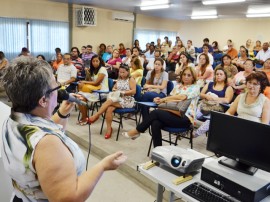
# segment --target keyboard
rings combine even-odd
[[[240,202],[237,200],[232,198],[231,196],[222,194],[198,182],[194,182],[183,189],[182,191],[186,194],[201,202]]]

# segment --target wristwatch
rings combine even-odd
[[[65,119],[69,117],[70,117],[70,113],[65,116],[61,114],[59,110],[57,110],[57,113],[60,118]]]

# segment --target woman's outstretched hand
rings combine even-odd
[[[124,155],[122,151],[119,151],[106,157],[99,162],[103,165],[104,171],[110,170],[114,170],[116,169],[127,160],[127,156]]]

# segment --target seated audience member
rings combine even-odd
[[[223,55],[221,59],[221,64],[215,67],[217,68],[221,67],[222,68],[226,71],[229,85],[231,83],[234,77],[238,72],[237,68],[234,64],[233,66],[231,58],[229,55]]]
[[[51,63],[52,63],[57,60],[57,55],[60,54],[61,54],[61,49],[59,48],[55,48],[55,54],[53,55],[51,59]]]
[[[0,75],[1,77],[1,72],[9,65],[8,61],[5,57],[5,56],[4,52],[0,51]]]
[[[161,41],[161,39],[159,37],[157,40],[157,45],[155,45],[155,50],[159,50],[160,52],[161,48],[161,44],[162,46]]]
[[[168,53],[172,51],[173,47],[172,45],[172,41],[170,39],[168,42],[168,46],[164,46],[166,47],[166,50]]]
[[[255,52],[256,50],[256,55],[262,48],[261,41],[257,40],[256,43],[256,44],[253,49]]]
[[[148,71],[147,75],[146,76],[146,83],[144,86],[145,91],[141,99],[142,102],[153,102],[154,98],[158,97],[162,98],[167,96],[167,90],[168,74],[163,68],[164,61],[160,58],[156,58],[154,62],[154,68],[152,71]],[[141,109],[143,120],[149,115],[149,108],[145,106],[141,106]]]
[[[188,40],[187,43],[186,51],[191,57],[193,61],[192,62],[196,61],[195,60],[195,49],[193,45],[192,46],[192,41],[190,40]]]
[[[146,48],[143,52],[142,50],[142,53],[147,53],[145,52],[149,51],[150,47],[150,43],[146,43]]]
[[[140,60],[142,65],[143,63],[144,65],[144,61],[145,59],[144,58],[140,56],[140,49],[136,48],[138,47],[133,47],[132,50],[132,56],[137,56]]]
[[[244,69],[244,64],[245,62],[248,58],[248,48],[247,50],[244,46],[240,46],[240,56],[237,58],[233,59],[232,63],[238,68],[238,71],[243,71]]]
[[[165,41],[161,44],[163,45],[167,48],[169,45],[169,39],[166,35],[164,38]]]
[[[86,52],[82,55],[82,59],[85,66],[85,67],[89,68],[90,66],[90,61],[93,56],[97,54],[92,51],[92,47],[91,45],[87,45],[86,48]]]
[[[155,51],[154,58],[150,58],[149,57],[148,62],[145,68],[144,69],[144,76],[146,76],[148,71],[150,71],[154,69],[154,62],[157,58],[161,58],[160,55],[161,57],[161,52],[159,51]],[[164,61],[163,66],[164,71],[166,68],[166,64]]]
[[[223,48],[223,53],[226,54],[227,54],[228,49],[228,45],[231,44],[232,44],[232,40],[230,39],[227,40],[227,46],[226,44]]]
[[[177,43],[177,47],[179,55],[181,52],[185,52],[186,50],[186,49],[182,41],[183,40],[178,40]]]
[[[130,62],[132,58],[131,51],[131,49],[130,48],[126,48],[126,56],[122,58],[122,63],[127,65],[130,66]]]
[[[98,55],[102,58],[104,53],[106,52],[106,45],[103,43],[102,42],[99,46]]]
[[[81,49],[81,53],[80,51],[79,57],[82,58],[82,56],[86,51],[86,46],[82,46]]]
[[[266,73],[267,76],[269,81],[270,81],[270,58],[268,58],[264,63],[263,68],[261,70]]]
[[[183,70],[184,69],[189,66],[189,67],[193,67],[194,69],[194,65],[191,61],[190,58],[186,53],[182,52],[181,54],[180,52],[180,57],[179,61],[176,65],[175,72],[176,75],[180,75],[180,74]]]
[[[154,58],[155,56],[154,57],[155,50],[155,46],[151,44],[148,51],[144,53],[145,56],[147,60],[150,58]]]
[[[213,52],[213,47],[209,44],[209,40],[210,39],[206,38],[203,40],[203,44],[206,44],[208,47],[208,52],[212,54]],[[203,50],[203,45],[202,48]]]
[[[141,48],[140,47],[139,40],[136,39],[134,42],[134,43],[133,47],[137,48],[140,54],[141,51],[142,52]]]
[[[46,61],[46,60],[44,56],[44,55],[39,54],[36,58],[39,60],[43,60]]]
[[[29,48],[23,47],[20,54],[17,56],[22,57],[27,57],[31,56],[30,53],[31,52],[27,49]]]
[[[76,67],[77,71],[77,76],[81,76],[85,74],[84,69],[84,65],[83,60],[79,57],[80,53],[78,48],[76,47],[72,47],[71,50],[71,63]]]
[[[75,90],[76,86],[72,85],[70,85],[73,81],[74,83],[77,77],[77,70],[75,66],[71,63],[71,54],[67,53],[65,53],[63,59],[63,64],[61,64],[58,68],[56,73],[57,77],[57,81],[61,83],[62,86],[66,86],[67,87],[66,90],[67,92],[71,92]]]
[[[209,61],[209,62],[212,66],[214,62],[214,59],[211,53],[209,53],[209,48],[208,44],[204,44],[202,48],[203,52],[198,55],[197,58],[197,64],[199,64],[199,61],[200,55],[204,53],[204,54],[208,55]]]
[[[119,54],[122,59],[125,55],[126,57],[126,49],[123,43],[120,43],[119,46]]]
[[[173,73],[175,70],[176,65],[179,60],[179,55],[178,50],[176,45],[174,48],[173,46],[172,52],[168,55],[167,60],[167,67],[166,71],[168,72],[172,71]]]
[[[220,51],[218,46],[218,42],[216,41],[215,41],[212,43],[213,53],[219,53]]]
[[[134,96],[136,92],[136,84],[135,80],[131,77],[130,76],[130,71],[128,66],[126,65],[120,65],[119,70],[119,77],[116,83],[113,88],[113,91],[120,91],[121,97],[121,99],[116,100],[118,101],[114,101],[111,99],[107,99],[107,100],[100,108],[97,113],[90,117],[89,122],[92,123],[99,119],[99,116],[106,112],[105,115],[107,128],[105,136],[105,139],[110,139],[113,132],[112,128],[113,112],[116,108],[130,108],[134,106],[135,102]]]
[[[176,111],[167,109],[162,110],[162,109],[153,110],[145,120],[136,127],[136,129],[133,129],[127,132],[122,133],[123,137],[134,139],[139,137],[140,133],[144,132],[151,126],[153,142],[154,147],[162,146],[162,136],[161,129],[165,127],[187,128],[194,122],[193,117],[195,117],[195,109],[194,105],[196,104],[200,91],[199,85],[196,85],[196,74],[193,68],[188,67],[184,69],[180,77],[181,84],[174,87],[171,93],[171,95],[163,98],[157,97],[153,101],[158,104],[169,102],[180,102],[188,99],[192,99],[191,103],[185,113],[181,114],[179,110]]]
[[[245,47],[248,51],[248,55],[251,59],[252,58],[256,55],[254,55],[253,47],[253,43],[251,39],[248,39],[246,42],[246,46]]]
[[[237,112],[238,116],[238,117],[261,123],[268,124],[269,124],[270,114],[270,101],[263,94],[263,93],[265,89],[269,84],[268,80],[264,73],[262,72],[252,72],[246,79],[246,92],[241,94],[235,99],[233,103],[229,109],[226,113],[230,115],[235,115]]]
[[[168,56],[168,51],[167,53],[166,49],[164,45],[161,45],[161,49],[160,50],[161,54],[160,57],[165,61],[166,61]]]
[[[209,83],[205,85],[200,94],[200,98],[202,99],[201,103],[211,101],[209,102],[223,103],[229,104],[232,100],[233,98],[234,92],[232,87],[228,85],[228,79],[226,71],[221,67],[216,67],[214,73],[214,81]],[[193,136],[193,137],[197,137],[206,133],[209,129],[209,121],[205,121],[198,129],[199,130],[194,131]],[[198,119],[202,119],[204,115],[202,112],[200,107],[200,103],[196,113],[196,118]]]
[[[96,55],[91,58],[90,66],[90,70],[86,70],[86,80],[84,81],[79,81],[78,90],[84,92],[90,93],[94,90],[102,90],[107,91],[109,90],[108,83],[108,74],[103,61],[102,60],[98,55]],[[79,104],[79,109],[81,113],[81,117],[78,123],[80,125],[85,125],[88,123],[87,120],[87,110],[86,106],[80,105]],[[83,100],[86,101],[86,99]]]
[[[122,59],[119,56],[119,51],[116,49],[114,49],[112,54],[112,58],[107,61],[107,63],[105,63],[106,69],[107,69],[109,78],[116,79],[118,78],[118,74],[120,65],[122,63]]]
[[[93,191],[102,174],[107,170],[114,170],[127,159],[122,152],[117,152],[105,158],[91,168],[85,171],[86,161],[83,153],[75,142],[65,134],[65,130],[68,120],[69,115],[75,105],[64,100],[56,113],[52,115],[54,110],[57,105],[57,90],[60,87],[55,80],[51,67],[47,62],[31,57],[24,58],[16,58],[8,68],[3,77],[1,83],[3,82],[6,93],[12,103],[11,116],[3,123],[3,134],[1,140],[1,161],[3,160],[3,166],[10,177],[14,186],[11,201],[17,202],[52,201],[86,201]],[[1,201],[3,200],[3,196],[1,196]]]
[[[52,68],[53,66],[54,71],[57,71],[58,67],[62,64],[64,64],[63,61],[63,56],[60,52],[57,56],[56,60],[52,63]]]
[[[132,56],[132,58],[130,64],[130,76],[134,78],[136,82],[136,84],[140,85],[141,87],[141,82],[143,75],[143,68],[139,58],[136,56]]]
[[[199,55],[199,62],[198,66],[195,67],[197,75],[197,79],[200,80],[202,80],[204,84],[204,82],[208,82],[213,80],[213,76],[214,72],[212,67],[210,63],[209,62],[209,58],[207,54],[203,53]]]
[[[234,48],[233,47],[233,43],[229,43],[228,46],[228,48],[226,54],[230,56],[232,60],[238,57],[238,51]]]
[[[256,58],[257,59],[256,62],[262,65],[263,65],[264,62],[269,58],[270,58],[270,51],[268,42],[264,42],[261,50],[257,53]]]
[[[235,75],[233,80],[231,84],[230,84],[235,90],[235,94],[237,95],[244,91],[244,90],[246,87],[246,80],[247,76],[249,76],[255,69],[255,63],[251,59],[247,59],[244,64],[244,71],[241,71],[239,72]]]
[[[103,53],[102,58],[103,61],[106,62],[110,59],[112,58],[112,54],[113,50],[111,45],[108,45],[106,49],[106,52]]]
[[[180,39],[181,40],[179,36],[176,36],[175,47]]]

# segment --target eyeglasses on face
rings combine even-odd
[[[47,90],[45,94],[48,95],[52,93],[52,92],[61,88],[61,85],[58,81],[57,83],[57,87]]]

